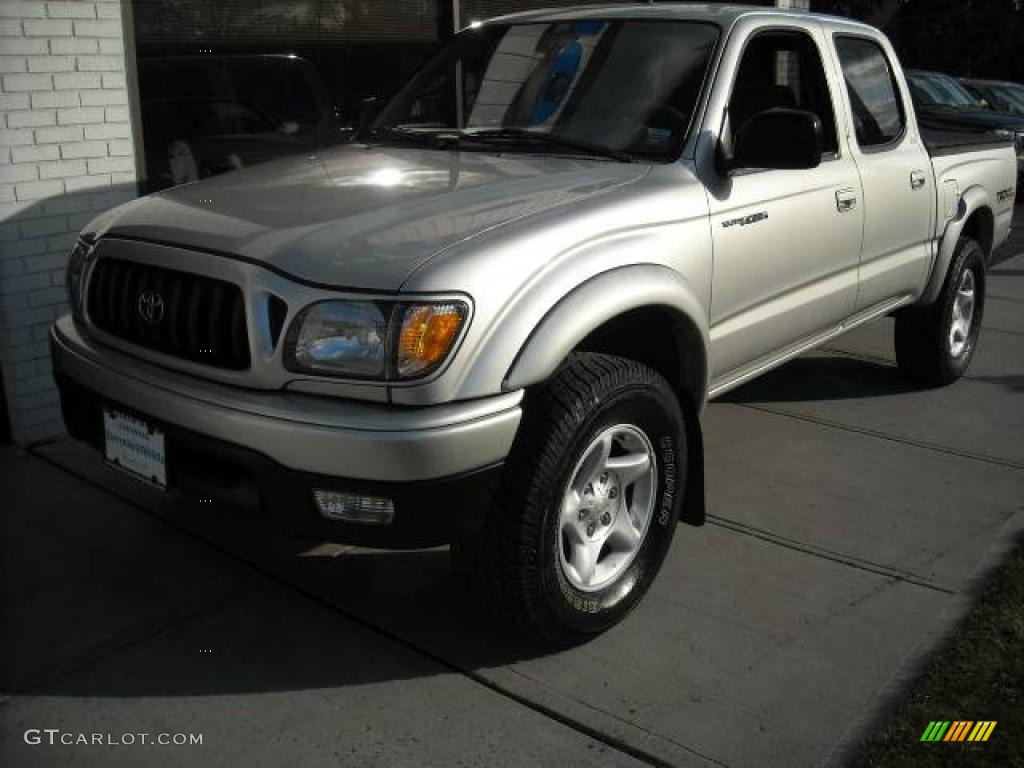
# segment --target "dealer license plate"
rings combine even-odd
[[[162,430],[140,419],[109,408],[104,408],[105,456],[108,463],[162,489],[167,486],[166,471],[165,438]]]

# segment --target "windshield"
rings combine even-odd
[[[670,160],[686,137],[718,35],[717,27],[707,24],[667,21],[601,20],[482,26],[459,34],[401,90],[372,125],[368,138],[372,141],[412,140],[468,149],[501,146],[502,151],[569,152],[595,154],[622,159]]]
[[[983,107],[960,83],[948,76],[935,74],[923,75],[914,74],[909,76],[911,88],[917,102],[925,106],[932,106],[949,107],[963,109],[979,109]]]

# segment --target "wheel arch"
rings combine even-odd
[[[609,270],[587,280],[553,306],[536,325],[510,366],[503,381],[505,390],[521,389],[546,380],[570,354],[586,343],[589,351],[604,351],[635,359],[636,339],[624,339],[622,335],[637,330],[651,332],[664,323],[673,332],[672,344],[660,348],[644,362],[659,370],[681,392],[685,392],[700,413],[707,395],[709,337],[703,308],[686,279],[669,268],[656,265],[640,265]],[[673,360],[687,363],[687,370],[662,369],[655,363]],[[617,352],[610,349],[596,350],[592,346],[599,341],[616,344]]]
[[[527,388],[547,380],[573,351],[584,351],[618,355],[648,365],[665,377],[679,398],[687,429],[687,476],[680,520],[700,526],[705,519],[703,442],[699,416],[706,402],[708,387],[708,334],[702,307],[686,280],[675,271],[654,264],[615,269],[590,279],[555,305],[539,323],[512,364],[505,378],[506,389]]]
[[[958,242],[965,235],[972,237],[980,243],[984,252],[986,263],[990,256],[994,245],[995,215],[988,193],[980,185],[969,188],[961,195],[956,214],[947,224],[940,243],[931,275],[918,304],[923,305],[933,304],[939,297]]]

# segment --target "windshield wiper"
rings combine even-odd
[[[447,148],[458,141],[458,136],[449,132],[437,133],[394,126],[368,132],[366,139],[381,141],[390,139],[404,143],[432,147]]]
[[[489,142],[496,141],[507,141],[523,143],[535,143],[558,147],[589,155],[614,159],[620,162],[631,163],[636,159],[629,153],[601,145],[541,132],[515,128],[502,128],[468,132],[460,132],[456,135],[461,139]],[[454,134],[445,134],[447,138]]]
[[[632,163],[637,160],[627,152],[592,143],[525,129],[511,128],[493,129],[477,131],[460,131],[448,129],[441,129],[434,131],[421,131],[395,126],[376,130],[370,133],[368,137],[380,140],[392,139],[409,143],[443,149],[451,149],[463,144],[475,142],[488,145],[504,142],[524,144],[541,144],[557,147],[592,156],[614,159],[620,162]]]

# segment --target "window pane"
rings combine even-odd
[[[819,51],[813,41],[805,34],[798,32],[768,32],[758,34],[748,45],[744,52],[730,101],[729,113],[732,136],[736,136],[746,122],[760,112],[775,108],[797,109],[810,112],[818,116],[822,125],[822,148],[825,153],[838,152],[833,107]]]
[[[836,43],[852,108],[857,139],[861,146],[876,146],[892,142],[901,135],[904,125],[904,115],[891,70],[883,51],[877,44],[869,40],[854,38],[837,38]]]
[[[378,136],[397,130],[422,134],[459,132],[479,136],[507,129],[589,144],[656,160],[666,160],[686,136],[719,30],[708,24],[670,21],[582,20],[543,23],[491,24],[461,33],[417,74],[389,104],[374,126]]]

